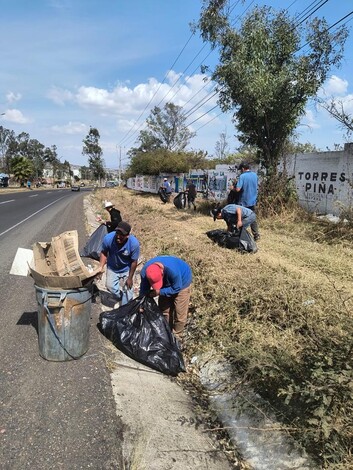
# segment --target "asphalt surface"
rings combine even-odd
[[[89,350],[83,357],[75,361],[57,362],[47,361],[39,356],[37,325],[37,304],[33,279],[29,277],[14,276],[9,273],[17,248],[31,248],[36,241],[50,241],[51,237],[68,230],[78,229],[80,245],[84,244],[86,238],[83,205],[84,192],[55,191],[56,196],[42,191],[40,196],[33,191],[23,194],[23,198],[0,191],[0,263],[1,267],[0,282],[1,303],[0,326],[0,352],[1,356],[0,377],[0,468],[5,470],[24,469],[123,469],[121,446],[122,425],[116,414],[107,364],[109,360],[106,348],[102,347],[104,340],[96,327],[99,312],[96,304],[92,304]]]

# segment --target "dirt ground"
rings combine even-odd
[[[178,211],[173,204],[163,204],[156,195],[139,193],[120,188],[109,189],[102,189],[85,199],[94,221],[97,214],[104,215],[103,200],[111,200],[121,212],[124,220],[128,221],[141,244],[141,255],[146,260],[158,254],[171,254],[182,257],[191,265],[194,273],[189,320],[183,339],[186,348],[185,355],[189,360],[201,351],[213,350],[217,354],[246,361],[249,372],[260,370],[287,373],[287,365],[292,364],[300,370],[302,358],[305,354],[305,337],[297,332],[310,330],[313,339],[326,337],[327,345],[332,337],[346,341],[344,328],[340,328],[340,319],[345,319],[352,310],[353,290],[351,279],[353,268],[353,252],[351,242],[342,241],[335,233],[331,240],[325,238],[325,225],[299,219],[301,215],[289,213],[259,221],[261,237],[256,254],[246,255],[218,247],[205,236],[208,230],[225,227],[224,221],[215,221],[205,213],[186,209]],[[178,438],[184,434],[189,443],[197,439],[187,434],[192,431],[208,438],[198,425],[199,417],[185,414],[191,403],[176,384],[172,396],[179,397],[179,391],[184,399],[178,398],[169,409],[162,407],[158,400],[170,399],[169,380],[147,371],[135,373],[132,368],[124,366],[121,355],[116,358],[117,367],[112,370],[112,382],[116,391],[117,410],[127,425],[126,455],[141,461],[135,468],[179,468],[167,455],[196,456],[201,447],[206,451],[201,457],[219,455],[219,441],[206,443],[189,450]],[[148,447],[153,456],[146,451],[140,452],[149,436],[154,440],[152,428],[156,423],[156,435],[163,436],[161,442],[172,444],[159,449],[170,450],[161,454],[155,445]],[[208,468],[203,460],[180,462],[180,468]],[[165,426],[160,430],[161,422],[152,410],[161,410]],[[224,460],[216,462],[209,459],[220,468],[229,468],[229,463]],[[188,362],[188,378],[198,371]],[[185,399],[188,406],[177,411],[176,405]],[[153,459],[161,459],[160,467],[150,466]],[[124,383],[129,383],[130,393],[124,394]],[[244,468],[245,463],[240,461],[233,468]],[[202,200],[197,198],[197,207],[202,206]],[[272,379],[270,373],[264,380]],[[153,389],[158,376],[158,385]],[[314,427],[307,432],[316,432]]]
[[[211,470],[225,470],[233,468],[240,468],[234,461],[230,462],[221,447],[215,436],[207,432],[205,423],[197,411],[192,397],[173,379],[140,364],[129,358],[119,351],[107,340],[103,339],[104,345],[107,351],[107,366],[111,371],[111,380],[116,406],[116,411],[123,424],[123,453],[125,469],[136,470],[183,470],[188,469]],[[93,209],[92,197],[85,198],[85,210],[87,221],[87,230],[91,233],[98,225],[96,218],[96,213]],[[110,309],[99,303],[97,314]]]

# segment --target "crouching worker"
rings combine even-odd
[[[219,208],[215,210],[214,214],[214,220],[219,219],[224,219],[227,225],[228,231],[232,232],[235,228],[239,229],[242,227],[246,228],[255,222],[256,222],[256,214],[252,210],[242,206],[235,204],[228,204],[222,209]]]
[[[115,206],[110,201],[106,201],[105,204],[105,208],[108,212],[110,216],[110,221],[106,221],[105,225],[107,226],[108,233],[112,232],[116,229],[118,225],[122,220],[121,214],[119,210],[115,208]]]
[[[135,236],[130,234],[131,230],[131,226],[127,222],[121,221],[118,225],[114,232],[108,233],[104,238],[102,244],[102,248],[100,256],[100,264],[101,272],[103,272],[105,264],[107,264],[106,284],[107,290],[116,296],[117,300],[121,300],[121,306],[133,299],[133,278],[138,262],[140,250],[140,246],[139,242]]]
[[[144,266],[141,272],[141,276],[140,295],[149,295],[153,297],[159,296],[158,303],[159,307],[169,324],[174,334],[179,338],[187,322],[188,310],[191,290],[192,274],[190,266],[184,261],[178,257],[165,255],[167,256],[158,256],[149,260]]]

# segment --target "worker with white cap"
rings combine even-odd
[[[170,184],[167,178],[165,177],[163,181],[163,183],[160,189],[164,192],[166,198],[166,202],[170,202],[171,195],[172,193],[172,189]]]
[[[110,216],[110,221],[105,222],[106,227],[107,225],[108,233],[109,233],[115,230],[118,225],[122,220],[121,214],[119,210],[115,208],[113,203],[110,201],[105,201],[104,207],[108,212]]]

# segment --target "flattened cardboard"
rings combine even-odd
[[[37,287],[52,288],[60,288],[67,289],[83,287],[99,272],[99,262],[95,260],[86,258],[86,264],[80,256],[78,250],[78,234],[76,230],[65,232],[53,238],[51,242],[38,242],[33,245],[33,249],[34,267],[29,269]],[[86,265],[91,265],[91,270]]]

